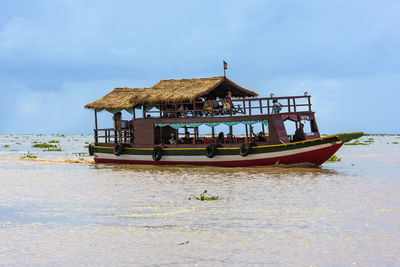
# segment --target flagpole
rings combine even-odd
[[[225,78],[226,76],[226,74],[227,64],[223,59],[224,76]]]
[[[225,66],[225,62],[223,59],[223,65],[224,73],[224,77],[226,77],[226,70]]]

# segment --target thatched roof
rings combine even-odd
[[[153,105],[163,103],[193,102],[196,98],[206,96],[216,97],[217,96],[222,97],[226,95],[227,91],[231,91],[233,97],[238,97],[257,96],[257,93],[254,92],[241,87],[228,79],[224,77],[214,77],[210,78],[172,80],[162,80],[150,88],[116,88],[111,92],[100,99],[85,106],[85,108],[100,109],[130,109],[136,106],[143,105]]]

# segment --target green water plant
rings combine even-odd
[[[335,155],[331,156],[327,161],[328,162],[340,162],[342,158],[340,158]]]
[[[36,144],[32,145],[32,147],[39,148],[55,148],[58,146],[56,145],[45,143],[34,143]]]
[[[42,150],[46,152],[53,151],[59,151],[57,152],[62,151],[61,147],[57,147],[53,148],[54,147],[50,148],[44,150]]]
[[[217,200],[220,198],[217,196],[210,196],[208,197],[204,195],[207,193],[207,190],[203,190],[205,191],[199,195],[201,196],[198,197],[192,194],[190,195],[189,200],[193,199],[193,198],[197,200],[204,201],[210,201]]]
[[[24,158],[22,159],[27,158],[35,158],[39,157],[35,155],[35,154],[28,151],[27,153],[20,156],[20,158]]]
[[[365,143],[358,141],[360,140],[355,140],[354,142],[348,143],[344,143],[344,145],[369,145],[369,143]]]
[[[10,146],[6,144],[7,145],[5,145],[1,147],[7,148]]]
[[[399,142],[398,142],[394,141],[396,142],[392,142],[392,144],[399,144]]]
[[[61,143],[57,140],[51,140],[47,143]]]

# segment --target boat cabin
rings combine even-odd
[[[152,147],[160,145],[164,147],[202,147],[213,143],[223,147],[236,147],[243,143],[252,143],[270,145],[294,142],[300,136],[303,140],[319,138],[320,136],[314,114],[311,108],[310,96],[306,93],[301,96],[284,96],[276,97],[272,94],[268,97],[258,97],[257,93],[244,88],[225,77],[200,78],[199,79],[163,80],[149,88],[117,88],[98,100],[86,105],[85,108],[93,109],[95,117],[95,145],[110,147],[120,144],[129,147]],[[113,114],[114,124],[112,128],[98,128],[97,113],[104,110]],[[227,130],[221,133],[214,130],[221,125],[225,125]],[[124,110],[130,114],[130,118],[122,118],[120,113]],[[286,125],[291,121],[293,130],[289,131]],[[211,133],[205,134],[204,129],[209,129]],[[259,130],[255,132],[254,128],[256,124]],[[307,128],[303,128],[301,124],[307,124]],[[242,130],[236,130],[239,124]]]

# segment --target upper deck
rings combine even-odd
[[[144,105],[141,107],[142,113],[138,118],[135,111],[134,115],[135,115],[134,119],[145,118],[162,118],[166,119],[177,118],[185,118],[189,120],[194,118],[203,117],[227,117],[242,116],[265,115],[280,113],[312,112],[311,103],[311,96],[307,95],[303,96],[285,96],[281,97],[249,98],[215,99],[190,102],[186,102],[167,104],[163,104],[148,106]],[[273,100],[276,100],[279,105],[274,105]]]

